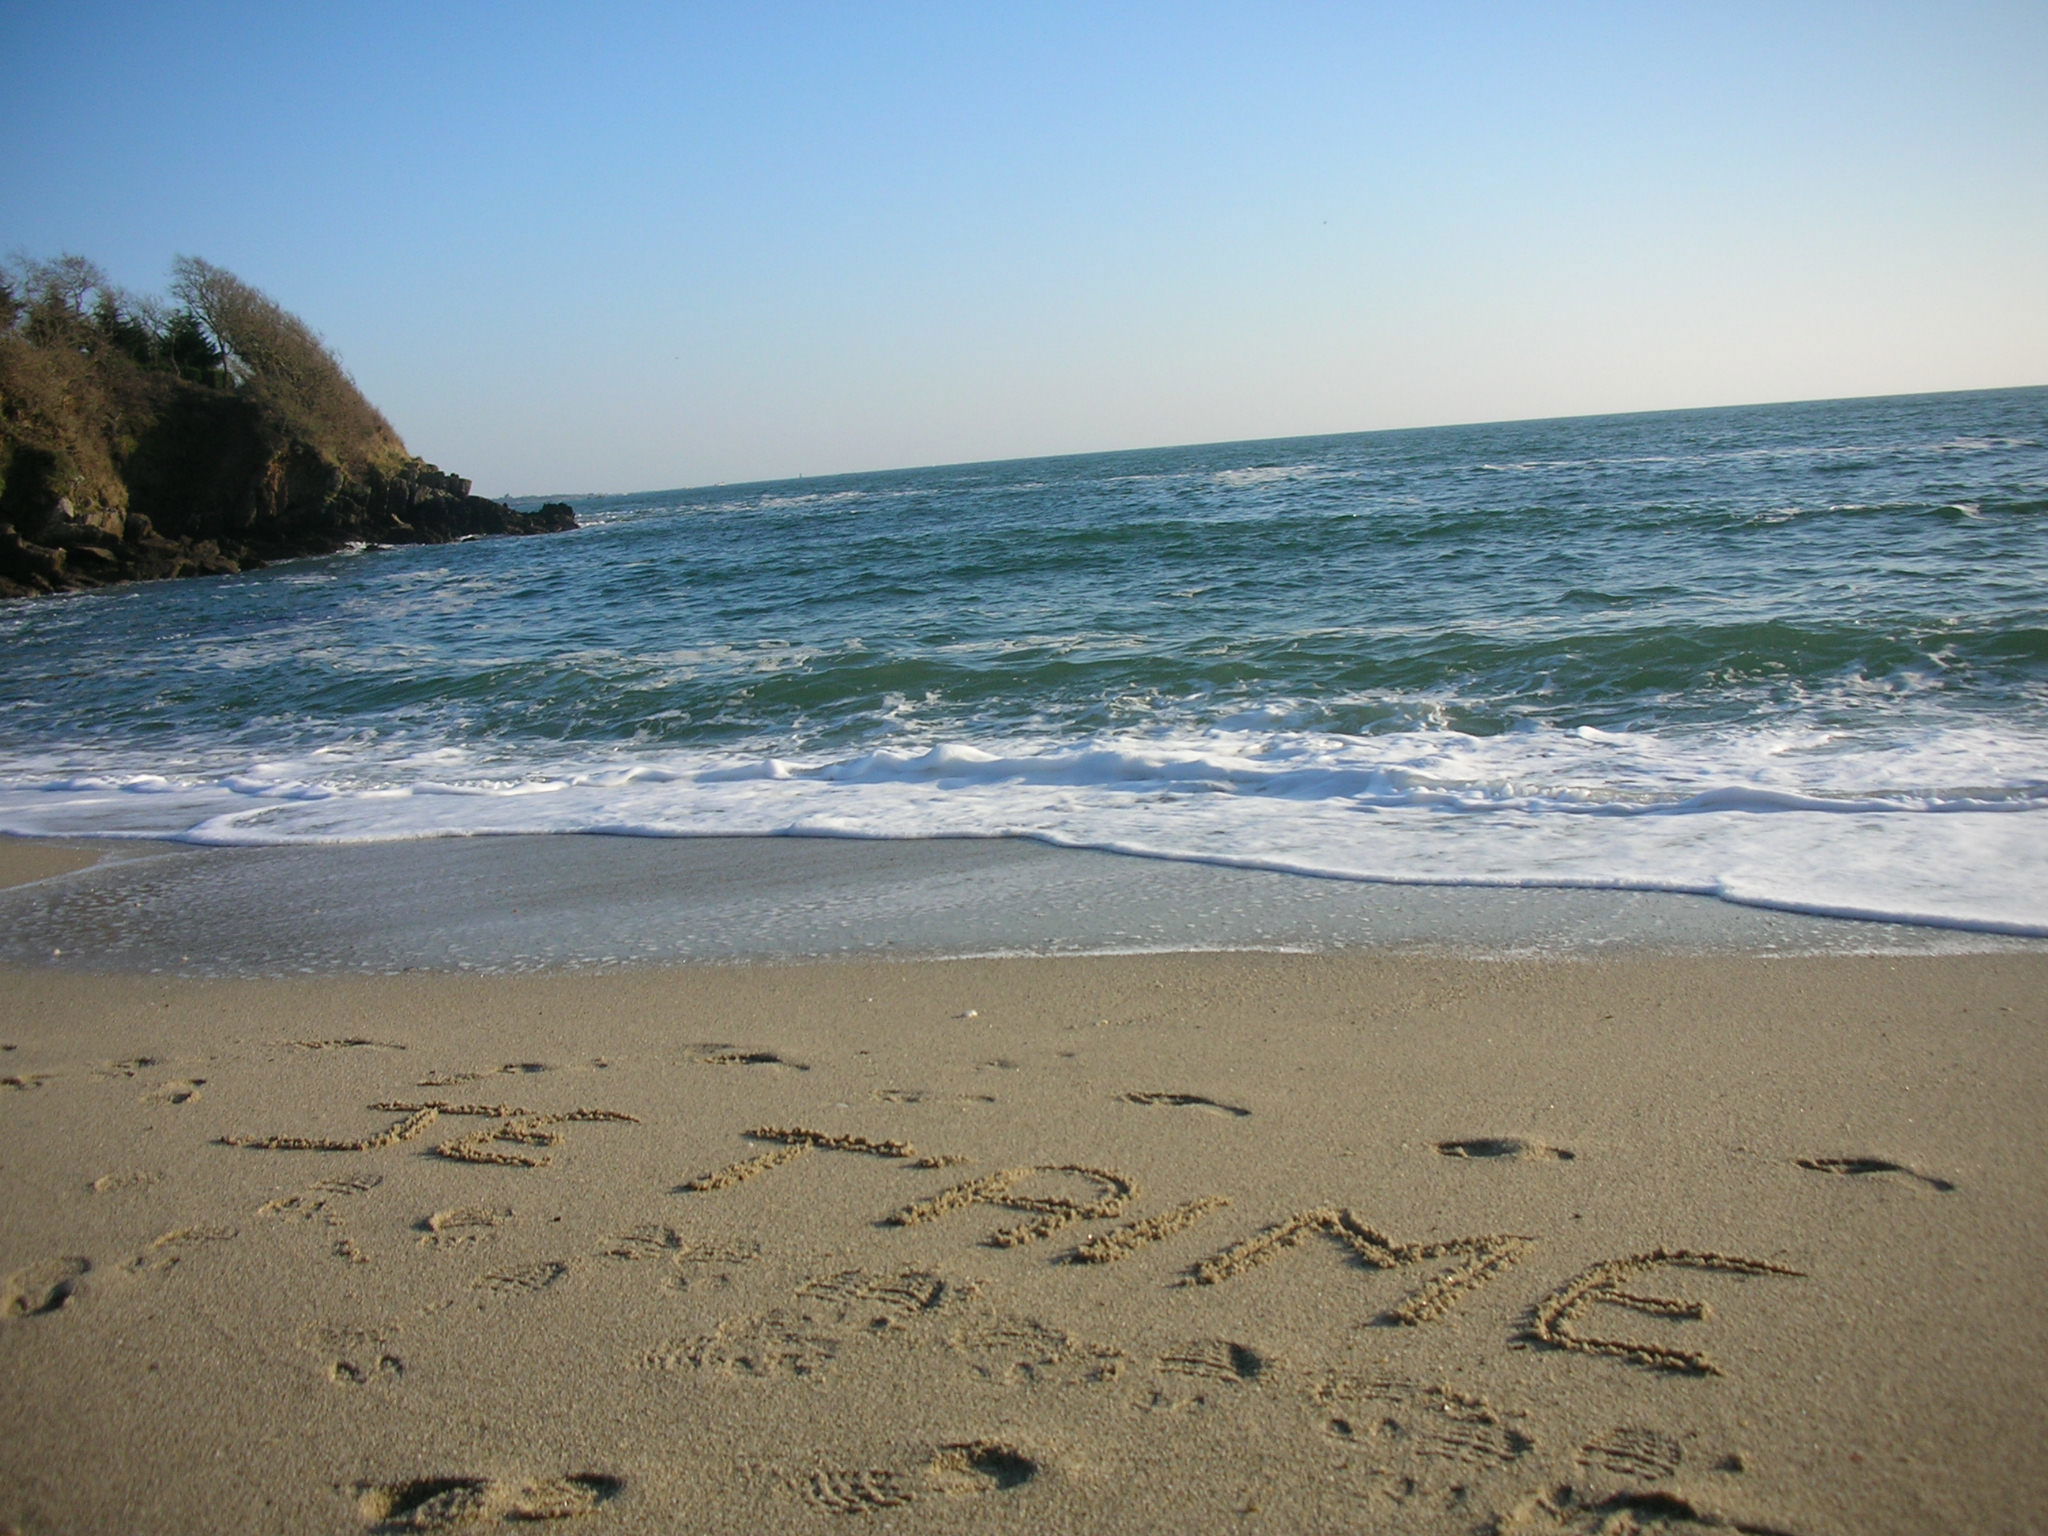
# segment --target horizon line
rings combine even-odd
[[[501,493],[501,502],[656,496],[714,489],[740,490],[810,481],[998,466],[1078,458],[1162,452],[1410,432],[1457,430],[1470,427],[1524,425],[1703,412],[2012,392],[2048,388],[2046,382],[1862,395],[1728,402],[1708,405],[1583,412],[1552,416],[1486,418],[1398,427],[1379,427],[1267,437],[1230,438],[1107,449],[1086,449],[982,459],[950,460],[919,464],[794,474],[739,481],[708,482],[646,489]]]

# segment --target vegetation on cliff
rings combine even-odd
[[[569,507],[556,503],[528,515],[470,493],[469,482],[416,459],[309,326],[232,273],[191,257],[176,261],[168,299],[125,293],[85,258],[67,255],[52,261],[17,260],[0,270],[0,597],[146,578],[229,572],[280,558],[329,552],[350,543],[444,542],[479,534],[548,532],[576,526]]]

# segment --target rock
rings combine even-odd
[[[175,443],[159,437],[137,456],[128,507],[80,506],[68,497],[40,498],[34,494],[48,477],[15,476],[10,510],[25,511],[34,529],[0,518],[0,599],[122,581],[220,574],[259,568],[271,560],[330,553],[352,542],[380,546],[567,531],[578,526],[572,507],[554,502],[528,514],[470,493],[470,482],[417,460],[349,475],[305,444],[290,440],[265,442],[244,402],[223,398],[186,409],[179,420],[198,435]]]
[[[63,551],[25,541],[11,526],[0,524],[0,591],[12,596],[55,590],[65,585],[65,556]]]
[[[577,526],[572,508],[558,502],[528,514],[473,494],[471,481],[406,454],[388,427],[350,437],[306,426],[256,395],[135,368],[111,355],[53,352],[49,368],[27,368],[34,345],[0,327],[0,383],[9,408],[0,414],[0,598],[120,581],[231,573],[274,560],[330,553],[350,544],[444,543],[477,536],[561,532]],[[15,389],[48,373],[79,385],[77,399],[51,386],[40,399],[39,413],[16,410]],[[105,408],[85,409],[96,376]]]

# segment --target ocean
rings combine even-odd
[[[1684,892],[1765,908],[2048,937],[2048,387],[1438,428],[1134,451],[575,499],[584,528],[566,535],[360,551],[248,573],[0,604],[0,832],[223,844],[340,844],[514,833],[1008,839],[1367,882]]]

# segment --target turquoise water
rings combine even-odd
[[[904,837],[1004,835],[1365,879],[1693,890],[1769,905],[2048,934],[2048,454],[2048,388],[1446,428],[1156,450],[587,499],[572,535],[357,553],[225,577],[0,606],[0,830],[241,842],[345,841],[507,831],[771,832]]]

